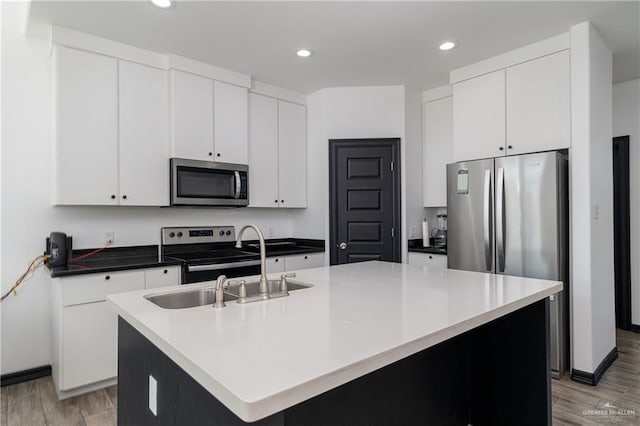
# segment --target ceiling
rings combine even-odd
[[[640,77],[640,2],[585,1],[517,2],[417,2],[250,2],[178,1],[177,6],[169,10],[158,9],[145,0],[135,1],[36,1],[31,4],[31,19],[48,22],[163,53],[173,53],[244,73],[264,82],[307,93],[326,87],[404,84],[419,89],[427,89],[447,84],[450,70],[568,31],[570,26],[587,20],[592,21],[614,53],[614,83]],[[438,51],[438,45],[445,39],[455,40],[459,46],[448,52]],[[308,47],[316,54],[303,60],[293,54],[299,47]]]

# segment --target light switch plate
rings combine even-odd
[[[157,382],[155,378],[151,375],[149,375],[149,408],[153,415],[157,417]]]

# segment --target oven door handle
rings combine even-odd
[[[241,189],[241,182],[240,175],[239,171],[234,171],[235,181],[235,194],[234,198],[237,199],[241,198],[240,197]]]
[[[187,265],[187,272],[212,271],[226,269],[243,267],[260,265],[260,260],[252,260],[250,261],[245,261],[225,263],[216,264],[194,265]]]

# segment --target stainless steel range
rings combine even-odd
[[[260,255],[253,251],[234,248],[236,235],[234,226],[203,226],[201,227],[165,227],[161,229],[161,255],[165,258],[178,260],[182,262],[182,283],[186,284],[198,282],[215,280],[221,275],[225,275],[230,278],[260,274]]]

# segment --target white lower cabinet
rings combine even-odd
[[[106,299],[109,294],[153,288],[180,284],[180,271],[178,266],[144,269],[82,275],[52,279],[52,376],[58,392],[61,397],[76,395],[100,387],[101,382],[107,385],[117,377],[117,315]]]
[[[435,267],[442,268],[447,268],[447,255],[415,252],[408,252],[407,263],[414,265]]]
[[[325,253],[314,253],[312,254],[307,254],[299,255],[287,256],[285,260],[285,270],[293,272],[297,270],[312,268],[324,266],[324,261]]]
[[[170,267],[164,267],[149,269],[145,269],[145,289],[150,289],[181,285],[181,270],[180,266],[172,266]]]
[[[279,257],[270,257],[266,259],[266,264],[267,274],[279,273],[283,273],[285,270],[285,265],[284,256]]]
[[[294,272],[299,270],[324,266],[324,252],[322,253],[316,253],[297,255],[274,257],[270,257],[266,259],[267,274],[271,274],[287,272]]]

